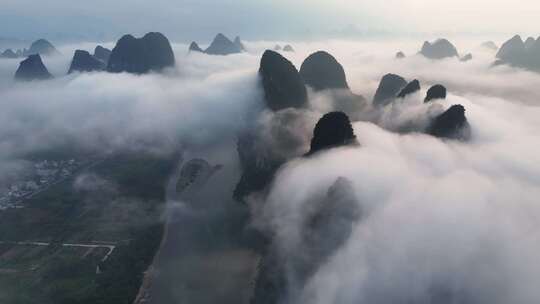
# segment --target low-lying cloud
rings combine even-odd
[[[179,144],[203,145],[230,138],[242,128],[249,111],[262,107],[262,96],[257,82],[256,69],[231,69],[223,59],[221,64],[203,57],[179,55],[178,70],[172,69],[163,74],[153,74],[141,76],[126,74],[88,73],[65,76],[69,63],[68,52],[62,50],[65,55],[59,58],[44,58],[45,62],[56,78],[50,81],[21,83],[13,83],[10,76],[5,76],[5,87],[0,90],[0,126],[0,163],[11,161],[32,152],[67,146],[95,153],[104,153],[124,150],[154,152],[168,152],[178,148]],[[11,63],[10,70],[16,69],[16,63]]]
[[[341,177],[350,182],[361,214],[360,220],[352,224],[352,233],[345,243],[324,260],[304,284],[298,285],[298,273],[287,272],[287,302],[300,303],[537,303],[540,299],[536,286],[540,281],[540,267],[535,263],[540,250],[540,206],[537,199],[540,194],[540,148],[537,143],[540,126],[537,119],[540,113],[533,84],[540,80],[538,75],[509,68],[489,68],[490,56],[481,54],[474,62],[465,64],[453,59],[434,63],[418,57],[397,61],[390,58],[390,50],[368,58],[376,65],[363,64],[363,55],[340,58],[347,71],[364,69],[348,78],[354,90],[367,94],[356,79],[365,78],[376,81],[375,68],[380,75],[391,72],[422,80],[423,90],[384,109],[376,125],[369,122],[355,122],[354,128],[361,146],[331,150],[314,157],[293,160],[279,171],[270,192],[260,217],[275,236],[274,244],[288,269],[295,269],[297,255],[309,254],[311,248],[301,246],[312,208]],[[417,130],[427,123],[431,112],[439,113],[453,104],[464,104],[474,134],[470,142],[443,141],[417,132],[403,135],[389,132],[414,123]],[[441,83],[449,87],[450,93],[446,100],[427,105],[423,103],[426,84]],[[342,236],[336,235],[320,242],[320,248]]]
[[[540,267],[536,261],[540,252],[540,147],[537,143],[540,130],[539,84],[540,75],[507,67],[490,68],[494,54],[477,48],[482,41],[457,43],[461,53],[473,52],[474,59],[466,64],[453,59],[434,62],[414,55],[423,41],[373,42],[326,41],[319,43],[293,43],[297,53],[286,54],[298,67],[310,52],[322,49],[331,52],[344,66],[352,92],[366,96],[368,103],[353,124],[360,146],[333,150],[308,158],[296,158],[281,168],[274,181],[264,205],[254,220],[273,232],[275,245],[282,255],[302,253],[301,237],[306,219],[313,213],[313,202],[320,202],[340,177],[349,182],[360,217],[351,223],[350,235],[315,270],[303,284],[291,281],[290,300],[296,303],[539,303],[540,295],[536,287],[540,282]],[[325,101],[331,102],[332,94],[310,92],[311,109],[260,115],[264,98],[256,75],[261,51],[277,42],[247,42],[249,53],[224,57],[186,53],[187,45],[175,45],[178,66],[162,75],[138,75],[95,73],[64,76],[70,58],[44,61],[58,78],[50,81],[14,84],[6,79],[0,90],[0,166],[8,168],[25,154],[37,150],[71,144],[96,152],[124,150],[167,151],[183,144],[212,147],[212,142],[234,138],[253,118],[261,130],[273,153],[288,158],[306,153],[312,126],[326,110]],[[444,141],[419,133],[397,134],[397,130],[419,131],[428,124],[429,119],[454,104],[463,104],[472,130],[471,142]],[[382,76],[390,72],[421,81],[422,91],[374,114],[369,103]],[[447,99],[426,105],[423,101],[427,87],[438,82],[445,85],[449,92]],[[402,49],[409,57],[398,61],[393,56]],[[1,63],[1,75],[7,75],[8,63]],[[298,124],[288,130],[290,120]]]

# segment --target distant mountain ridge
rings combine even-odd
[[[124,35],[117,43],[111,53],[107,67],[108,72],[116,73],[125,72],[137,74],[143,74],[152,71],[160,71],[168,67],[173,67],[175,64],[175,57],[170,42],[163,34],[156,32],[151,32],[140,38],[136,38],[131,35]]]
[[[75,72],[86,72],[99,71],[103,70],[106,66],[105,62],[98,59],[87,51],[81,50],[76,50],[69,69],[68,74]]]
[[[535,71],[540,71],[540,37],[536,39],[530,37],[523,41],[520,35],[515,35],[501,46],[496,56],[497,60],[494,65],[506,64],[511,66],[523,68]]]
[[[31,55],[39,54],[41,56],[53,56],[61,54],[52,43],[45,39],[40,39],[33,42],[28,49],[24,48],[24,49],[19,48],[15,51],[13,50],[17,47],[13,46],[8,47],[4,52],[0,53],[0,58],[5,58],[10,59],[27,57]]]
[[[242,53],[246,50],[244,45],[239,36],[235,37],[234,41],[229,39],[228,37],[221,33],[218,33],[209,46],[204,50],[195,42],[190,43],[189,52],[199,52],[204,53],[210,55],[219,55],[223,56]]]
[[[21,62],[17,71],[16,70],[15,78],[16,80],[23,81],[44,80],[54,78],[49,72],[43,63],[40,54],[35,54],[28,57],[28,58]]]
[[[432,43],[428,41],[425,41],[420,51],[420,54],[427,58],[436,60],[454,57],[458,57],[459,55],[457,50],[455,46],[451,42],[446,39],[438,39]]]

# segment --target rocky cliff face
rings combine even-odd
[[[204,50],[195,42],[190,43],[189,52],[201,52],[210,55],[217,55],[224,56],[234,54],[238,54],[244,52],[246,49],[239,36],[238,36],[232,41],[222,33],[218,33],[213,40],[208,48]]]
[[[307,92],[303,81],[292,63],[276,52],[268,50],[262,55],[259,72],[265,94],[266,107],[273,112],[273,118],[278,120],[280,126],[279,137],[288,138],[288,124],[294,124],[297,119],[295,112],[297,108],[304,108],[307,104]],[[239,135],[237,146],[242,172],[242,176],[234,192],[234,198],[239,201],[244,201],[250,194],[263,191],[271,182],[278,168],[287,160],[287,156],[274,152],[276,142],[270,142],[261,132],[262,130],[253,129],[246,131]]]
[[[529,49],[533,47],[535,45],[536,41],[533,37],[528,37],[524,43],[524,45],[525,49]]]
[[[421,89],[419,81],[415,79],[407,84],[398,94],[397,97],[400,98],[404,98],[409,95],[417,92]]]
[[[468,140],[471,135],[471,131],[470,126],[465,115],[465,108],[461,105],[454,105],[445,112],[435,118],[428,129],[428,133],[434,136],[441,138],[461,140]]]
[[[276,111],[287,108],[300,108],[306,106],[307,102],[307,93],[304,82],[293,64],[278,53],[273,51],[268,50],[263,54],[260,65],[259,72],[261,77],[264,90],[266,103],[269,109]]]
[[[40,54],[31,55],[26,59],[20,63],[18,70],[16,71],[15,78],[17,80],[23,81],[42,80],[53,78],[53,76],[49,73],[47,69],[43,63]]]
[[[433,86],[427,91],[427,93],[424,102],[426,103],[431,101],[435,99],[445,99],[447,95],[447,89],[442,85],[438,84]]]
[[[345,72],[342,66],[333,56],[328,53],[323,51],[319,51],[310,55],[303,63],[300,70],[300,74],[307,85],[318,91],[328,89],[349,89],[346,78]]]
[[[331,148],[353,144],[357,143],[351,123],[347,115],[342,112],[330,112],[332,113],[325,114],[319,121],[315,127],[311,144],[311,148],[308,154],[310,155]]]
[[[407,81],[402,77],[398,75],[392,74],[387,74],[382,77],[376,92],[374,96],[373,103],[376,106],[385,106],[391,103],[397,96],[400,91],[407,85]]]
[[[107,65],[112,52],[112,51],[99,45],[95,47],[94,53],[94,57],[100,60],[106,65]]]
[[[125,72],[137,74],[143,74],[152,71],[160,71],[168,67],[173,67],[175,63],[174,53],[168,40],[162,33],[148,33],[143,37],[138,39],[130,35],[123,36],[117,43],[111,54],[107,67],[107,71],[115,73]]]
[[[75,72],[85,72],[100,71],[105,69],[105,63],[91,55],[88,51],[80,50],[76,50],[69,69],[68,74]]]

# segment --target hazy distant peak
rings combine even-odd
[[[509,40],[515,42],[520,41],[518,42],[523,42],[523,40],[519,34],[517,34],[515,35]]]
[[[430,43],[429,41],[425,41],[420,52],[424,57],[432,59],[442,59],[452,57],[458,57],[458,52],[456,48],[450,41],[446,39],[441,38],[434,41],[436,42]]]
[[[495,63],[496,65],[503,64],[508,64],[512,66],[524,68],[536,71],[540,71],[540,39],[535,40],[534,38],[530,37],[524,42],[519,35],[515,35],[503,44],[496,55],[496,59],[500,59]]]
[[[61,53],[47,40],[45,39],[40,39],[33,42],[30,47],[24,54],[26,56],[38,54],[42,56],[46,56],[57,55]]]
[[[212,43],[213,44],[234,44],[228,37],[221,33],[218,33],[214,39]]]
[[[482,42],[481,47],[491,50],[495,51],[499,49],[499,47],[492,41],[487,41],[483,43]]]
[[[2,53],[0,54],[0,58],[5,58],[12,59],[20,57],[11,49],[7,49]]]
[[[222,33],[218,33],[214,39],[215,40],[226,40],[230,41],[230,40],[227,36]]]
[[[149,32],[143,36],[143,39],[168,39],[162,33],[158,32]]]
[[[200,53],[204,52],[196,42],[192,42],[189,47],[189,51],[192,52],[202,52]]]
[[[233,43],[239,50],[244,51],[245,51],[245,47],[242,42],[240,36],[236,36],[233,42]]]
[[[525,48],[529,48],[533,47],[536,42],[536,40],[532,37],[528,37],[524,43]]]
[[[69,74],[76,72],[85,72],[100,71],[105,68],[105,63],[92,55],[88,51],[82,50],[76,50],[73,57],[68,73]]]
[[[168,67],[174,66],[175,60],[173,51],[169,41],[163,34],[155,32],[151,32],[140,38],[136,38],[131,35],[124,35],[117,43],[110,56],[107,68],[108,72],[126,72],[140,74],[146,73],[152,71],[158,71]]]
[[[290,45],[288,44],[284,46],[283,49],[284,52],[295,52],[294,48]]]
[[[234,42],[232,41],[222,33],[218,33],[208,48],[204,52],[211,55],[227,55],[241,53],[243,50],[243,46],[241,42],[239,37]]]
[[[433,44],[451,44],[451,43],[448,39],[442,38],[440,38],[436,40]]]
[[[16,70],[15,79],[18,80],[28,81],[37,80],[44,80],[49,79],[53,77],[49,72],[43,63],[40,54],[32,54],[26,59],[21,62],[17,71]]]
[[[132,40],[136,40],[136,39],[133,35],[129,34],[127,34],[123,35],[118,41],[117,44],[121,42],[132,41]]]

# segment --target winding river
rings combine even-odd
[[[245,207],[232,199],[232,194],[240,173],[234,144],[228,143],[217,148],[185,152],[176,169],[167,184],[167,218],[166,229],[161,248],[158,252],[136,303],[169,304],[183,303],[198,304],[208,303],[239,304],[248,303],[251,296],[259,256],[247,248],[241,241],[242,221],[247,216]]]

